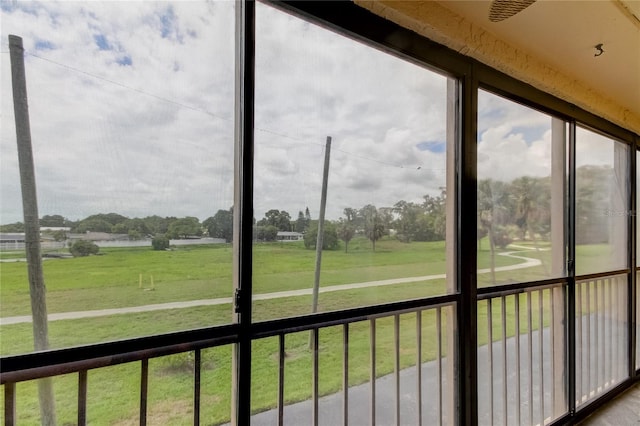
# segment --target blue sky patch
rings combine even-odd
[[[549,129],[545,126],[534,126],[530,127],[522,126],[517,126],[512,129],[511,134],[522,134],[525,142],[529,146],[535,141],[543,139],[544,133]]]
[[[38,17],[38,5],[34,3],[28,2],[24,2],[8,1],[0,0],[0,9],[4,12],[11,13],[17,10],[20,10],[25,13],[34,16]]]
[[[11,3],[7,1],[0,1],[0,10],[4,11],[5,12],[11,12],[17,8],[17,6],[15,3]]]
[[[122,66],[131,66],[132,64],[132,60],[131,56],[127,55],[126,55],[122,57],[118,59],[117,58],[117,63]]]
[[[35,44],[35,49],[38,50],[51,50],[55,49],[55,45],[51,42],[47,40],[37,40]]]
[[[174,26],[176,18],[172,7],[169,7],[166,12],[166,13],[160,16],[161,26],[161,34],[162,38],[168,38],[174,31]]]
[[[97,34],[95,35],[94,36],[94,40],[96,44],[99,48],[101,50],[111,50],[112,48],[104,34]]]
[[[428,151],[436,153],[441,153],[445,152],[446,148],[446,143],[438,141],[425,141],[417,144],[416,146],[419,150],[424,151]]]

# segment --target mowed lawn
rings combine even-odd
[[[232,291],[232,248],[228,245],[187,247],[162,253],[147,249],[105,249],[102,256],[44,262],[49,312],[64,312],[230,296]],[[403,244],[392,240],[379,241],[374,254],[367,239],[352,241],[347,254],[343,250],[323,252],[321,286],[386,279],[441,274],[446,270],[444,242]],[[226,323],[231,320],[231,306],[227,304],[76,320],[50,322],[50,338],[53,347],[65,347]],[[192,424],[193,353],[150,360],[149,424]],[[135,363],[89,372],[88,416],[91,424],[137,424],[139,364]],[[305,249],[300,243],[255,244],[254,251],[254,292],[263,293],[312,287],[315,251]],[[230,408],[231,349],[230,345],[203,351],[203,424],[220,424],[229,420]],[[446,283],[441,279],[320,294],[320,310],[333,310],[446,293]],[[256,412],[275,407],[277,399],[277,338],[256,340],[253,344],[252,410]],[[289,403],[310,398],[311,353],[308,349],[309,334],[305,332],[286,336],[285,398]],[[25,264],[0,264],[0,298],[2,317],[29,314],[29,306]],[[320,390],[322,394],[333,393],[341,387],[342,327],[330,327],[320,332]],[[350,385],[368,381],[369,324],[365,322],[350,326]],[[311,295],[254,302],[253,313],[255,321],[310,313]],[[77,381],[75,374],[54,379],[59,423],[73,423],[76,415]],[[393,353],[393,322],[391,318],[377,320],[377,374],[382,375],[393,371],[393,357],[383,355]],[[1,352],[5,354],[31,351],[31,324],[2,326]],[[20,424],[39,424],[35,383],[18,384],[18,413]],[[415,313],[400,316],[401,348],[401,367],[415,365]],[[543,266],[496,273],[497,282],[531,279],[544,275],[550,256],[548,251],[530,252],[521,255],[542,259]],[[423,361],[435,359],[436,338],[435,310],[423,312]],[[496,256],[496,267],[522,263],[518,259]],[[478,268],[489,268],[488,249],[479,253]],[[479,328],[479,343],[486,343],[486,332]],[[480,303],[478,317],[486,317],[485,306]],[[513,309],[509,304],[507,314],[512,325]],[[155,290],[150,290],[152,274]],[[138,280],[143,273],[142,289]]]
[[[102,255],[81,258],[48,260],[43,263],[49,313],[136,306],[167,302],[230,297],[233,292],[232,267],[232,247],[227,244],[201,246],[188,246],[169,251],[154,251],[149,248],[106,248],[101,250]],[[446,267],[444,242],[415,243],[405,244],[391,239],[378,242],[376,252],[372,252],[370,241],[358,238],[350,244],[348,254],[341,250],[323,252],[321,282],[323,286],[438,274],[444,273]],[[305,249],[301,242],[255,244],[253,252],[253,293],[265,293],[313,287],[315,251]],[[5,317],[30,314],[30,307],[26,263],[0,263],[0,316]],[[510,265],[522,261],[496,256],[496,266]],[[478,264],[488,268],[488,252],[482,251]]]
[[[138,306],[170,302],[232,297],[232,247],[226,244],[183,247],[170,251],[154,251],[149,248],[103,249],[102,255],[83,258],[48,260],[44,262],[48,313],[55,313]],[[347,253],[341,250],[323,252],[321,287],[390,279],[444,274],[446,266],[444,242],[413,243],[407,244],[391,239],[379,241],[374,253],[368,240],[360,238],[352,241]],[[59,348],[230,323],[233,309],[230,304],[215,305],[49,322],[50,347]],[[312,288],[314,279],[315,251],[305,249],[302,243],[255,244],[253,252],[253,280],[254,294]],[[318,307],[320,312],[444,294],[448,292],[444,278],[387,286],[348,290],[320,294]],[[3,318],[31,314],[26,273],[26,263],[0,263],[0,313]],[[256,321],[307,314],[311,312],[311,295],[254,301],[252,318]],[[32,351],[31,323],[1,326],[0,353],[6,355]],[[496,273],[497,282],[539,279],[545,272],[545,266]],[[521,263],[522,260],[496,255],[496,267]],[[488,249],[479,254],[479,268],[487,268],[490,263]],[[527,251],[526,256],[541,257],[544,264],[548,262],[549,251]],[[482,281],[490,280],[490,274],[482,274]]]

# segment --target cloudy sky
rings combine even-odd
[[[74,221],[95,213],[116,212],[130,217],[161,216],[196,216],[202,220],[233,204],[233,137],[234,11],[232,2],[18,2],[1,0],[1,41],[0,224],[22,220],[7,35],[12,33],[23,37],[40,214],[60,214]],[[368,203],[385,208],[400,200],[420,202],[424,194],[437,195],[445,184],[446,77],[305,22],[258,3],[256,31],[256,91],[255,216],[259,219],[271,208],[287,210],[293,218],[307,207],[316,218],[319,209],[325,139],[332,136],[327,216],[336,220],[346,207],[359,208]],[[479,98],[479,176],[508,180],[521,175],[542,176],[549,174],[551,118],[484,92]],[[612,146],[584,131],[582,164],[611,164]]]

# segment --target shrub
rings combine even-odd
[[[323,250],[333,250],[337,249],[339,245],[339,241],[336,226],[327,220],[324,224],[323,237]],[[307,249],[315,249],[317,243],[318,227],[317,223],[312,224],[304,236],[304,244]]]
[[[164,236],[157,236],[152,239],[152,246],[154,250],[165,250],[169,248],[170,244],[170,242],[168,238]]]
[[[74,257],[88,256],[92,254],[97,254],[99,251],[99,247],[94,243],[89,241],[83,240],[78,240],[72,244],[69,250]]]
[[[277,237],[278,230],[275,226],[271,225],[265,226],[257,226],[257,239],[263,241],[275,241]]]
[[[498,247],[503,249],[513,242],[513,240],[505,229],[501,227],[495,227],[493,234],[493,239],[494,245]]]

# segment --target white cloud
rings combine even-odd
[[[233,2],[50,2],[2,3],[2,50],[0,74],[2,93],[11,93],[7,33],[24,37],[33,142],[41,214],[60,214],[75,220],[94,213],[114,211],[134,218],[154,214],[205,218],[233,204],[233,149],[234,29]],[[400,200],[420,202],[424,194],[437,195],[445,184],[446,77],[258,3],[256,51],[256,132],[254,201],[257,220],[270,208],[286,209],[293,217],[307,206],[316,218],[319,206],[326,135],[333,137],[327,211],[328,218],[338,218],[345,207],[390,206]],[[479,96],[479,175],[503,179],[524,175],[543,176],[550,172],[550,117],[484,92]],[[2,96],[0,224],[22,219],[11,96]],[[598,144],[585,135],[585,162],[605,158]]]
[[[510,181],[521,176],[533,176],[537,177],[550,176],[552,156],[552,117],[548,115],[481,90],[479,98],[479,129],[478,152],[478,178]],[[604,165],[613,166],[614,146],[611,139],[578,126],[576,134],[576,166],[593,165]]]
[[[551,175],[551,133],[550,129],[546,131],[541,139],[527,141],[522,133],[514,133],[510,122],[491,128],[481,134],[478,146],[478,178],[498,180],[507,182],[521,176],[545,177]]]
[[[2,51],[7,52],[7,34],[17,34],[24,38],[32,136],[41,214],[62,214],[73,219],[100,212],[113,211],[131,216],[143,216],[151,214],[206,217],[233,204],[233,2],[208,3],[94,2],[70,3],[34,2],[2,4]],[[11,97],[5,95],[2,99],[2,188],[2,223],[22,219]],[[9,54],[2,53],[2,93],[10,93]]]

